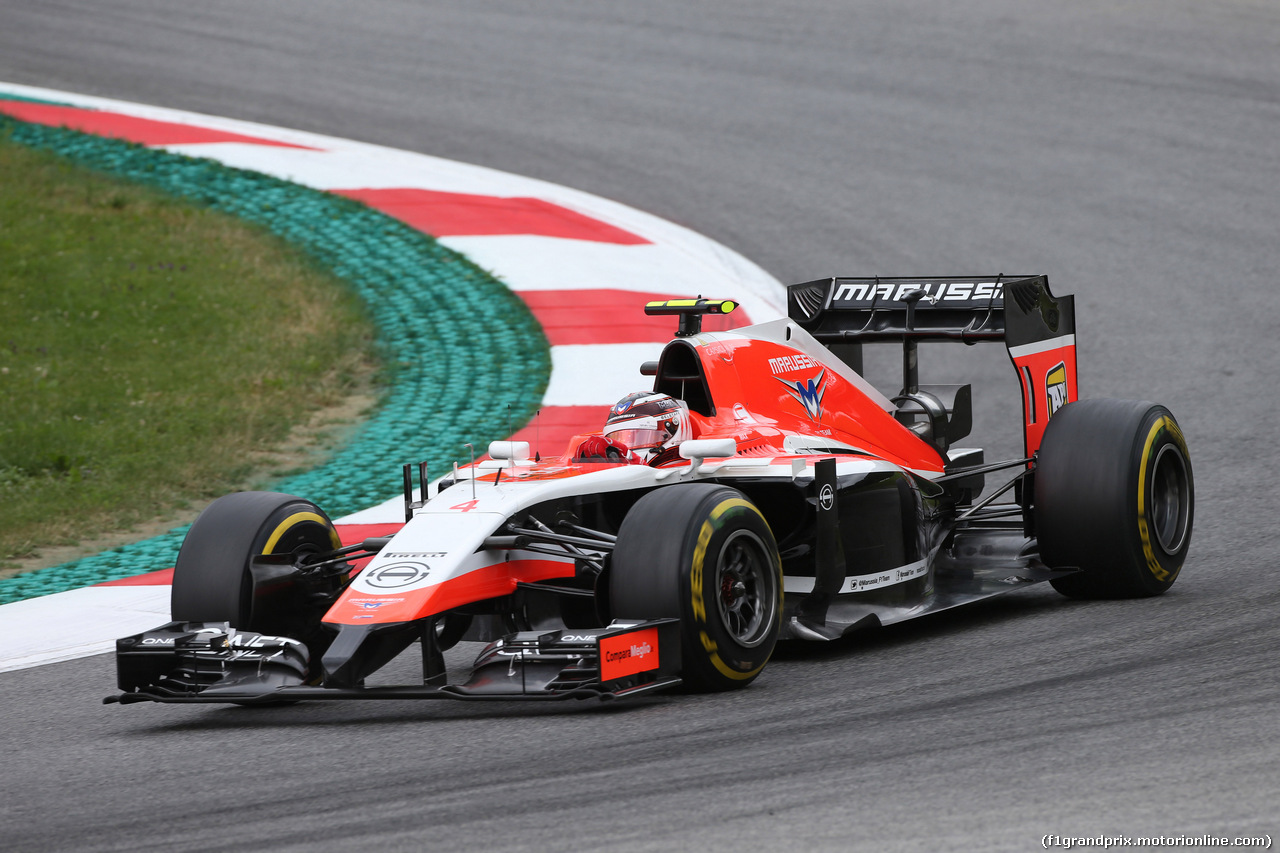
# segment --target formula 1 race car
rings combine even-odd
[[[271,703],[313,698],[620,698],[674,687],[703,692],[743,687],[759,675],[780,639],[823,641],[972,602],[1045,580],[1072,598],[1158,595],[1174,584],[1187,554],[1193,519],[1193,473],[1184,436],[1167,408],[1147,402],[1077,399],[1073,300],[1051,295],[1045,276],[975,278],[834,278],[790,286],[787,318],[716,334],[700,331],[704,315],[732,312],[734,302],[697,299],[650,303],[645,312],[678,316],[679,330],[657,361],[641,366],[654,388],[619,401],[601,432],[576,436],[560,456],[531,458],[528,442],[492,442],[488,459],[457,469],[431,493],[425,471],[404,467],[405,523],[395,534],[342,547],[329,516],[303,497],[263,492],[233,493],[213,502],[192,526],[178,556],[172,588],[172,623],[117,641],[119,701]],[[1025,454],[999,463],[956,444],[972,429],[971,386],[920,384],[916,345],[929,341],[1004,342],[1022,386]],[[860,374],[863,344],[887,341],[903,346],[902,393],[888,400]],[[416,643],[421,648],[422,682],[403,686],[366,685],[367,678]],[[461,640],[484,643],[468,678],[450,683],[443,652]]]

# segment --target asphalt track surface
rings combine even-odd
[[[1179,418],[1193,450],[1198,504],[1191,560],[1170,594],[1150,601],[1075,603],[1039,587],[829,648],[785,652],[741,695],[668,698],[627,707],[334,702],[265,710],[97,705],[114,684],[107,656],[0,674],[0,847],[15,850],[348,850],[666,850],[1033,849],[1044,835],[1261,835],[1280,831],[1280,767],[1275,463],[1280,181],[1280,8],[1266,0],[1039,3],[926,0],[867,2],[438,2],[213,1],[182,9],[156,0],[4,0],[0,7],[0,78],[340,135],[495,167],[595,192],[700,230],[792,282],[834,274],[1047,273],[1056,291],[1076,293],[1083,395],[1141,397],[1166,403]],[[961,371],[954,354],[921,354],[925,376],[970,375],[996,448],[1014,445],[1015,383],[1002,354]]]

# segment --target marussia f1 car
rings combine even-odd
[[[654,388],[618,403],[602,433],[576,436],[560,457],[530,456],[528,442],[493,442],[487,458],[454,471],[431,497],[424,465],[403,470],[406,520],[396,534],[343,547],[327,514],[303,498],[278,493],[236,492],[215,500],[196,520],[181,547],[172,584],[172,623],[117,641],[119,701],[271,703],[308,699],[387,698],[621,698],[674,687],[705,692],[742,687],[760,675],[779,639],[821,641],[951,608],[1045,580],[1072,598],[1159,595],[1175,582],[1187,553],[1193,521],[1193,478],[1186,442],[1171,412],[1155,403],[1078,398],[1073,298],[1052,296],[1045,276],[975,278],[832,278],[789,287],[788,318],[714,334],[701,330],[703,316],[733,311],[734,302],[697,299],[650,303],[645,312],[678,316],[679,330],[657,361],[641,366]],[[928,341],[1004,342],[1021,384],[1026,454],[999,463],[955,444],[972,429],[971,386],[920,384],[916,345]],[[888,400],[859,374],[864,343],[900,342],[903,353],[902,393]],[[366,679],[415,643],[421,648],[421,682],[403,686],[366,684]],[[450,680],[442,652],[463,639],[484,644],[466,680]]]

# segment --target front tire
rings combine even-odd
[[[679,618],[681,624],[682,676],[687,689],[704,692],[743,688],[759,675],[772,653],[781,625],[782,601],[781,563],[773,534],[760,511],[737,490],[711,484],[690,484],[660,488],[642,497],[626,515],[620,528],[611,562],[609,596],[613,616],[623,619]]]
[[[1182,569],[1190,543],[1194,504],[1194,488],[1190,458],[1185,439],[1172,414],[1165,407],[1146,402],[1101,399],[1077,401],[1061,408],[1048,423],[1037,459],[1034,490],[1036,531],[1042,560],[1051,567],[1080,567],[1080,572],[1051,582],[1058,591],[1072,598],[1126,598],[1159,595],[1171,587]]]
[[[238,492],[219,497],[202,512],[188,532],[179,553],[174,574],[171,599],[172,620],[183,622],[227,622],[236,629],[260,631],[290,620],[291,614],[254,613],[253,584],[250,572],[251,559],[260,554],[291,554],[320,553],[338,548],[341,544],[331,519],[315,504],[297,496],[270,492]]]

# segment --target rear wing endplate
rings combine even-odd
[[[835,277],[793,285],[788,288],[788,317],[861,373],[861,344],[872,342],[901,342],[908,347],[917,342],[951,341],[972,344],[985,341],[1003,342],[1019,375],[1023,397],[1026,453],[1029,457],[1038,449],[1047,421],[1061,406],[1078,399],[1073,296],[1053,297],[1046,276],[998,276],[981,277],[869,278]]]

